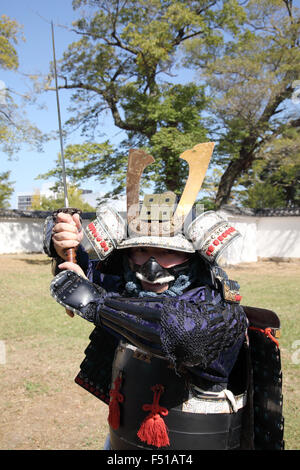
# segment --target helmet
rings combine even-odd
[[[100,204],[96,213],[96,219],[87,225],[85,233],[93,248],[101,261],[106,260],[114,251],[138,246],[163,248],[190,253],[198,252],[200,256],[211,264],[215,264],[223,251],[230,243],[241,234],[227,221],[214,211],[203,212],[203,206],[194,204],[204,178],[214,147],[213,141],[196,145],[191,149],[185,151],[180,157],[189,163],[189,175],[182,195],[178,203],[175,193],[152,194],[145,196],[142,205],[139,201],[139,195],[140,179],[144,169],[154,161],[153,157],[142,150],[130,149],[129,154],[127,177],[127,212],[125,216],[108,203]]]

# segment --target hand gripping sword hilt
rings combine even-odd
[[[57,214],[61,212],[70,214],[71,216],[77,213],[80,215],[82,212],[80,209],[76,208],[67,207],[63,207],[53,212],[53,220],[56,221]],[[70,262],[77,264],[76,252],[76,248],[70,248],[66,250],[67,257],[67,261]],[[66,312],[70,317],[74,317],[74,313],[67,309],[66,308]]]
[[[66,207],[62,207],[64,208],[57,209],[57,210],[53,212],[53,217],[54,221],[55,221],[58,214],[59,213],[61,212],[69,214],[72,216],[77,213],[80,215],[82,212],[80,209],[76,208]],[[70,248],[66,250],[67,257],[67,261],[70,262],[76,263],[77,262],[76,255],[76,248]]]

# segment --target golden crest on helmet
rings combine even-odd
[[[128,164],[126,192],[127,194],[127,218],[129,231],[137,236],[171,236],[180,231],[186,217],[190,211],[195,201],[203,182],[213,151],[215,143],[211,142],[206,142],[195,146],[191,149],[184,151],[179,157],[189,163],[189,173],[187,181],[179,202],[176,207],[176,195],[171,192],[160,194],[145,195],[141,210],[139,202],[140,180],[144,169],[154,161],[153,157],[142,150],[130,150]]]

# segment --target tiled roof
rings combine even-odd
[[[14,210],[4,209],[0,209],[0,218],[6,218],[10,219],[23,218],[40,219],[44,219],[52,214],[52,211],[36,211],[38,210],[30,211],[31,210],[24,211],[13,209]],[[86,219],[95,218],[96,215],[95,212],[85,212],[81,214],[81,219]]]
[[[300,207],[297,207],[293,208],[287,208],[267,209],[257,209],[255,215],[260,216],[300,216]]]
[[[234,215],[251,216],[255,217],[282,216],[300,216],[300,207],[291,208],[263,209],[254,209],[243,207],[239,207],[231,205],[224,205],[221,209]],[[20,218],[43,219],[47,217],[52,214],[52,211],[24,211],[13,209],[14,210],[4,209],[0,209],[0,218],[13,219]],[[80,215],[82,219],[92,219],[96,217],[96,212],[84,212]]]
[[[224,205],[221,209],[232,214],[237,215],[252,216],[256,217],[287,216],[300,216],[300,207],[288,208],[274,208],[254,209],[250,208],[233,206],[229,205]]]

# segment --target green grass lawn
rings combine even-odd
[[[298,318],[300,309],[300,263],[284,263],[266,262],[264,263],[255,263],[252,268],[251,265],[237,267],[233,269],[227,269],[227,273],[233,276],[241,285],[242,304],[251,306],[255,306],[272,310],[278,314],[281,324],[281,334],[279,342],[281,353],[283,376],[283,397],[285,425],[285,449],[300,449],[300,420],[299,416],[300,406],[300,378],[299,374],[300,366],[300,322]]]
[[[0,255],[0,339],[6,346],[6,364],[0,364],[0,380],[1,392],[0,401],[1,417],[4,424],[0,430],[0,449],[101,449],[107,432],[107,407],[94,397],[76,385],[73,380],[79,370],[79,366],[84,357],[84,350],[89,342],[88,337],[94,326],[76,316],[72,319],[64,313],[63,309],[50,297],[49,286],[52,278],[49,260],[45,255]],[[268,262],[236,266],[226,269],[231,278],[239,281],[241,286],[242,304],[271,309],[278,313],[281,321],[281,334],[280,343],[284,383],[283,387],[286,449],[300,449],[299,412],[300,325],[297,318],[299,310],[300,263],[274,263]]]

